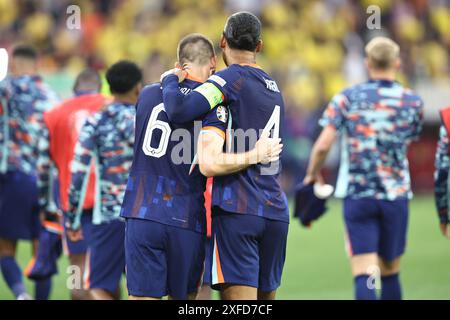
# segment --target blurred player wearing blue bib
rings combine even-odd
[[[334,97],[326,109],[320,122],[323,130],[314,146],[304,183],[312,183],[319,179],[319,172],[337,135],[341,137],[341,161],[335,195],[344,199],[344,217],[347,234],[347,247],[349,252],[354,282],[356,299],[376,299],[374,279],[377,275],[381,274],[381,299],[401,299],[401,289],[399,277],[400,265],[400,257],[405,252],[408,217],[408,203],[412,196],[407,155],[407,147],[414,140],[418,139],[421,131],[423,106],[422,100],[412,90],[405,88],[395,81],[396,74],[400,66],[399,49],[398,45],[388,38],[376,37],[365,46],[370,81],[349,88]]]
[[[145,87],[137,103],[136,130],[136,141],[133,163],[122,208],[121,216],[126,218],[126,241],[127,286],[131,299],[158,299],[167,295],[175,299],[194,299],[200,287],[204,268],[206,221],[204,194],[206,179],[196,167],[195,136],[201,128],[201,121],[195,127],[194,118],[177,121],[177,115],[163,103],[163,93],[160,83]],[[212,43],[201,34],[191,34],[181,40],[178,47],[178,65],[189,63],[191,67],[187,76],[179,85],[176,77],[174,88],[181,96],[187,95],[207,79],[215,69],[216,59]]]
[[[282,147],[280,143],[280,125],[284,119],[284,102],[276,82],[255,63],[256,55],[262,48],[261,24],[257,17],[248,12],[238,12],[228,18],[220,43],[227,68],[211,76],[206,82],[187,95],[178,94],[178,77],[166,76],[163,81],[163,94],[166,110],[174,110],[174,116],[179,120],[206,114],[198,143],[200,171],[206,176],[214,176],[212,196],[212,249],[211,282],[214,288],[221,289],[223,299],[273,299],[280,284],[284,264],[289,215],[286,197],[277,179],[280,172],[279,158]],[[270,145],[262,158],[259,151],[268,144]],[[177,72],[178,76],[183,77],[183,72]]]

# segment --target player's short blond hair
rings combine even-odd
[[[367,43],[365,50],[366,55],[372,67],[376,69],[385,70],[391,68],[396,60],[399,59],[400,49],[397,43],[387,37],[383,37],[379,36],[374,38]]]
[[[197,33],[193,33],[188,35],[181,39],[178,45],[177,51],[177,55],[178,61],[181,65],[187,62],[196,63],[200,65],[204,65],[208,63],[211,58],[215,56],[214,46],[211,40],[205,36],[201,34]]]

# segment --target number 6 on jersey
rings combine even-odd
[[[169,141],[169,138],[171,133],[171,129],[170,125],[166,122],[159,120],[158,119],[159,114],[165,111],[163,103],[161,103],[153,109],[148,122],[145,135],[143,144],[142,149],[145,155],[153,157],[158,158],[162,157],[166,153]],[[152,147],[151,143],[153,134],[155,129],[159,129],[161,131],[161,135],[160,140],[157,147]]]

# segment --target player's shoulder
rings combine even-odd
[[[110,102],[88,117],[85,123],[87,125],[98,126],[104,123],[110,122],[113,117],[118,113],[122,104],[117,102]]]
[[[369,81],[364,82],[351,85],[345,88],[338,93],[348,97],[349,96],[353,93],[358,93],[364,91],[373,89],[373,87]]]
[[[102,118],[110,118],[108,119],[132,115],[134,115],[135,111],[135,107],[134,103],[133,105],[128,103],[118,102],[114,102],[107,105],[102,115]]]
[[[157,94],[162,94],[161,83],[157,82],[158,83],[154,83],[146,85],[141,91],[140,95],[140,99],[148,99],[152,97]]]
[[[357,85],[354,85],[343,89],[332,97],[332,101],[342,106],[349,103],[354,92],[360,92],[361,88]]]
[[[419,94],[412,89],[413,88],[405,87],[401,86],[401,87],[403,90],[403,95],[404,99],[406,99],[410,101],[416,101],[418,105],[422,105],[423,103],[423,101]]]
[[[219,71],[212,75],[208,78],[208,81],[212,81],[219,85],[219,86],[224,87],[227,83],[232,82],[233,82],[239,79],[245,71],[241,66],[237,64],[233,64]]]
[[[143,112],[147,112],[157,105],[163,101],[162,96],[162,91],[160,83],[153,83],[147,85],[141,90],[137,104],[136,110],[138,113]]]
[[[145,86],[141,91],[139,96],[139,100],[138,104],[143,104],[141,103],[147,104],[154,101],[158,100],[162,100],[162,92],[161,83],[153,83]]]
[[[0,82],[0,97],[2,96],[6,96],[11,94],[11,80],[12,80],[10,76],[7,76],[6,78],[1,81]]]

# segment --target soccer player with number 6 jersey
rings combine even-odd
[[[165,108],[172,114],[174,121],[188,121],[204,114],[203,127],[199,140],[199,163],[201,172],[207,176],[215,176],[212,195],[212,235],[214,244],[212,250],[212,287],[221,290],[224,299],[273,299],[280,284],[284,264],[288,229],[289,215],[287,200],[277,178],[280,172],[279,155],[281,151],[280,138],[280,125],[284,118],[284,102],[280,91],[275,81],[256,64],[256,54],[262,49],[261,24],[257,17],[247,12],[239,12],[229,17],[226,23],[220,43],[227,68],[211,76],[205,83],[186,95],[181,94],[178,85],[178,80],[184,78],[186,71],[178,71],[173,75],[167,75],[163,80],[163,95]],[[276,142],[270,152],[267,163],[258,163],[252,159],[244,159],[243,165],[236,167],[237,159],[243,159],[243,154],[260,147],[257,142],[258,137]],[[230,156],[236,157],[234,163],[227,161]],[[227,148],[228,152],[224,152],[225,139],[228,139]],[[229,116],[229,126],[222,120]],[[229,135],[224,134],[228,127]]]

